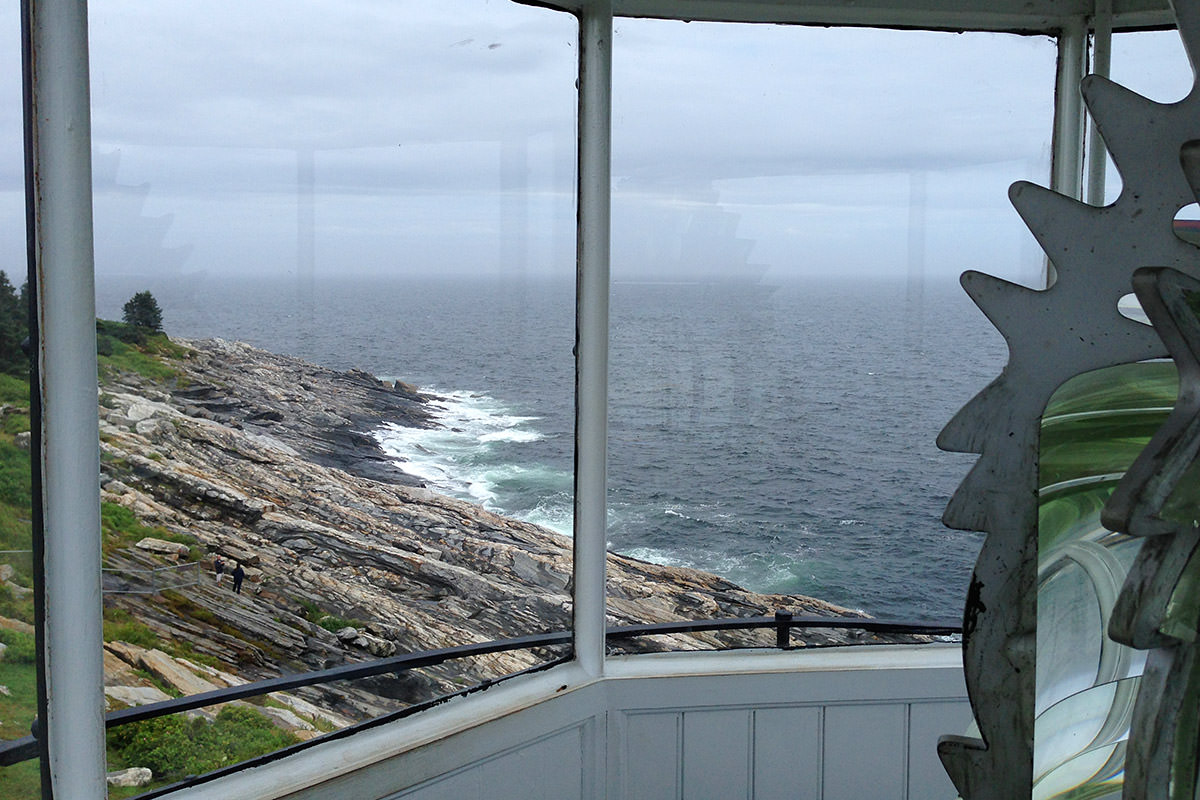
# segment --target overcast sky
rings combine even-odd
[[[573,17],[498,0],[255,2],[93,0],[90,11],[95,155],[97,270],[100,275],[295,274],[311,262],[317,277],[347,274],[572,274],[576,33]],[[1041,255],[1006,201],[1006,186],[1018,179],[1046,182],[1055,48],[1047,38],[618,21],[614,46],[614,274],[619,278],[736,276],[757,280],[832,273],[950,276],[972,267],[1030,283],[1040,270]],[[8,2],[0,15],[0,151],[0,253],[9,272],[23,269],[18,8]],[[1191,84],[1191,73],[1173,33],[1119,38],[1113,76],[1157,100],[1179,99]]]

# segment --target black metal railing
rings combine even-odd
[[[179,589],[197,585],[201,580],[201,565],[198,561],[188,563],[148,568],[111,568],[107,567],[102,569],[102,591],[106,594],[156,594],[167,589]]]
[[[106,729],[269,693],[436,666],[449,661],[503,652],[569,645],[574,635],[570,632],[554,632],[432,650],[355,663],[318,671],[289,675],[109,712],[105,718]],[[962,634],[961,624],[946,622],[925,623],[867,618],[800,616],[781,610],[770,616],[656,623],[608,628],[605,640],[611,643],[649,636],[734,630],[775,629],[777,647],[790,650],[792,629],[842,629],[894,635],[947,636]],[[313,746],[403,717],[440,704],[452,698],[481,691],[514,677],[544,670],[570,660],[570,654],[524,671],[492,680],[361,723],[232,766],[139,796],[149,798],[280,758]],[[32,736],[0,743],[0,766],[7,766],[38,757],[38,724],[35,720]]]

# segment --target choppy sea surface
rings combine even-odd
[[[934,437],[956,410],[1001,370],[1005,352],[1002,342],[955,283],[794,282],[774,284],[617,283],[611,301],[609,460],[609,540],[611,549],[646,560],[713,571],[755,591],[808,594],[887,618],[957,618],[981,536],[943,528],[939,515],[974,457],[937,451]],[[433,488],[569,534],[572,522],[574,296],[570,282],[545,280],[358,279],[303,281],[202,277],[153,286],[171,336],[237,339],[335,368],[359,367],[385,378],[398,378],[438,394],[439,430],[416,430],[387,424],[375,433],[383,449]],[[122,302],[144,285],[110,278],[98,283],[98,314],[119,319]]]

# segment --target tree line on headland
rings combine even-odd
[[[0,372],[20,377],[26,377],[28,373],[28,358],[21,345],[28,337],[28,313],[29,303],[27,283],[22,283],[18,293],[5,272],[0,269]]]
[[[28,377],[29,363],[29,305],[28,282],[23,282],[19,289],[15,288],[5,271],[0,270],[0,373],[24,379]],[[111,355],[113,350],[111,340],[115,338],[130,344],[143,344],[148,334],[162,332],[162,312],[151,292],[141,291],[132,296],[124,305],[122,323],[114,323],[102,320],[97,320],[97,344],[99,355]]]

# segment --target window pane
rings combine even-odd
[[[1113,36],[1110,74],[1113,81],[1156,102],[1171,103],[1181,100],[1193,87],[1193,73],[1179,36],[1175,30],[1117,34]],[[1120,176],[1112,160],[1108,157],[1105,184],[1105,202],[1111,204],[1120,194],[1122,183]],[[1188,212],[1183,215],[1185,219],[1197,219],[1197,214]]]
[[[108,322],[101,327],[101,421],[109,700],[114,707],[231,684],[391,656],[570,628],[572,447],[573,241],[575,22],[561,13],[481,0],[421,2],[150,4],[101,0],[92,6],[97,302],[101,318],[122,321],[137,293],[150,292],[171,343]],[[256,740],[232,761],[537,665],[570,652],[563,646],[462,660],[422,670],[256,698],[249,709],[207,709],[208,721],[155,720],[150,741]],[[158,782],[209,771],[220,762],[164,760],[140,751],[137,725],[110,736],[110,767],[152,767]]]
[[[661,604],[662,618],[769,614],[777,607],[818,612],[802,595],[887,618],[958,619],[979,538],[942,527],[940,513],[974,457],[940,453],[933,443],[939,430],[1003,365],[1005,349],[954,281],[969,267],[1032,285],[1040,279],[1041,255],[1007,200],[1007,186],[1021,177],[1042,180],[1047,171],[1055,47],[1039,38],[621,20],[615,37],[612,417],[610,455],[610,540],[615,551],[659,564],[712,571],[761,596],[729,592],[704,607]],[[627,615],[626,588],[609,581],[613,608]]]

